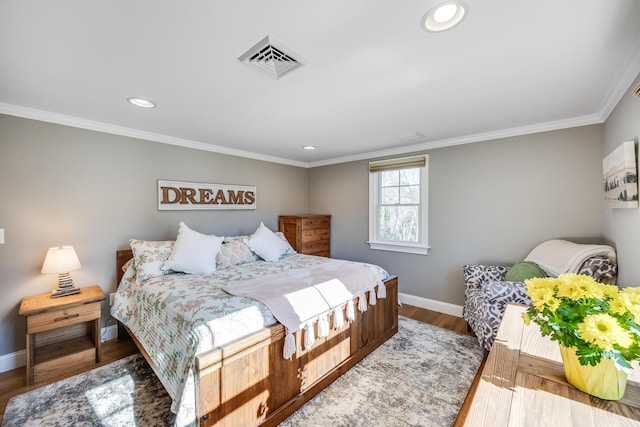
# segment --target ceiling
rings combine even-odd
[[[271,0],[191,0],[187,2],[115,0],[0,0],[0,113],[7,114],[292,165],[308,167],[603,122],[640,71],[640,0],[466,0],[470,12],[457,28],[434,34],[420,28],[421,17],[441,0]],[[301,55],[304,65],[276,79],[247,66],[237,58],[267,35]],[[144,110],[125,101],[135,95],[156,101],[158,107]],[[302,150],[304,144],[318,147],[313,151]]]

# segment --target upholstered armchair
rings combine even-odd
[[[467,321],[469,328],[477,336],[480,346],[489,352],[508,303],[531,304],[524,282],[504,280],[511,266],[470,264],[463,267],[465,286],[465,303],[463,309],[463,318]],[[615,251],[608,245],[585,245],[559,240],[551,240],[538,245],[527,257],[525,261],[540,266],[548,276],[556,277],[565,272],[589,275],[599,282],[615,284],[617,269]]]
[[[528,296],[524,282],[515,282],[505,281],[504,277],[510,267],[504,266],[475,264],[477,265],[465,265],[463,268],[465,284],[465,303],[463,309],[463,318],[467,321],[469,329],[473,331],[477,337],[480,345],[488,351],[492,345],[507,304],[511,302],[529,305],[531,301]]]

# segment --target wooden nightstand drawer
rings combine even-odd
[[[101,304],[98,302],[87,304],[45,312],[40,314],[35,314],[27,317],[27,333],[36,333],[73,325],[81,322],[85,322],[100,318],[101,312]]]

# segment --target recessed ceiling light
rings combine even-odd
[[[149,100],[143,98],[135,97],[130,97],[126,100],[130,103],[136,106],[146,108],[153,108],[157,105],[155,103]]]
[[[305,150],[315,150],[316,148],[316,146],[309,145],[301,147]]]
[[[424,16],[421,21],[422,28],[431,32],[438,32],[448,30],[461,22],[468,12],[469,8],[464,2],[457,0],[452,0],[437,5],[430,9]]]

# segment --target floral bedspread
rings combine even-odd
[[[296,254],[283,257],[279,262],[256,261],[218,269],[214,275],[194,275],[175,273],[153,278],[140,284],[136,280],[133,264],[129,266],[123,277],[115,296],[111,310],[112,315],[128,327],[144,347],[155,364],[156,373],[173,400],[172,411],[177,413],[176,424],[181,426],[194,424],[195,420],[195,355],[226,344],[277,322],[265,305],[253,299],[233,296],[220,289],[233,281],[243,281],[290,269],[307,267],[332,261],[328,258]],[[364,264],[376,270],[381,280],[389,276],[385,270],[377,266]]]

